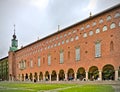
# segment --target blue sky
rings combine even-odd
[[[89,17],[89,13],[92,12],[92,15],[96,14],[102,11],[119,3],[120,3],[120,0],[0,0],[0,43],[0,58],[2,58],[8,55],[9,48],[11,45],[11,41],[13,33],[14,28],[13,26],[15,23],[16,27],[16,32],[17,38],[19,42],[19,49],[21,46],[25,46],[31,43],[48,35],[57,31],[57,26],[60,25],[60,29],[62,29],[86,18]]]

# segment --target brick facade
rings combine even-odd
[[[102,12],[98,14],[91,16],[90,17],[86,19],[59,31],[46,37],[28,45],[14,52],[9,52],[9,63],[10,67],[15,67],[11,69],[8,70],[10,71],[9,75],[14,76],[14,79],[21,80],[32,80],[30,81],[37,80],[37,81],[48,80],[56,81],[61,80],[107,80],[105,79],[112,80],[118,80],[118,74],[120,66],[120,14],[120,4],[117,5]],[[100,51],[101,55],[97,57],[95,57],[95,45],[96,43],[100,43]],[[76,48],[80,48],[80,59],[76,61]],[[60,53],[63,52],[63,63],[60,63]],[[112,72],[108,75],[104,72]],[[49,65],[48,63],[48,59],[51,59],[49,60]],[[103,28],[106,26],[108,28]],[[50,56],[49,58],[47,57]]]
[[[5,81],[3,80],[8,80],[9,79],[8,76],[8,69],[9,71],[8,66],[8,57],[8,56],[1,59],[0,60],[0,81],[2,80]]]

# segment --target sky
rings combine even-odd
[[[12,36],[14,32],[14,24],[16,25],[15,28],[18,41],[19,49],[21,46],[25,46],[35,41],[53,33],[57,31],[58,27],[58,25],[60,25],[60,29],[62,29],[75,23],[83,20],[89,17],[90,12],[92,12],[92,15],[94,15],[115,5],[120,3],[120,0],[0,0],[0,58],[2,58],[8,56],[9,47],[11,46],[11,42]]]

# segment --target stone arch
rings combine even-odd
[[[102,79],[105,80],[114,80],[115,78],[115,73],[114,66],[110,64],[108,64],[104,66],[102,70]]]
[[[85,69],[82,67],[80,67],[77,71],[77,79],[82,80],[85,78],[86,78],[86,76]]]
[[[68,76],[68,80],[73,80],[74,78],[74,71],[71,67],[68,71],[67,78]]]
[[[45,79],[47,82],[50,78],[50,76],[48,71],[46,71],[45,74]]]
[[[57,79],[57,75],[55,70],[53,70],[51,76],[51,81],[56,81]]]
[[[35,83],[38,79],[37,73],[35,71],[34,76],[34,81]]]
[[[40,71],[39,78],[40,81],[43,80],[43,73],[41,72]]]
[[[33,76],[31,72],[29,76],[30,81],[33,81]]]
[[[65,78],[65,74],[63,69],[62,68],[59,72],[59,81],[61,81],[62,79],[62,82]]]
[[[22,74],[22,81],[24,81],[24,74]]]
[[[26,80],[28,80],[28,74],[26,72],[25,79]]]
[[[93,80],[97,80],[99,77],[99,72],[98,67],[94,66],[91,66],[89,69],[88,75],[88,79],[92,81]]]

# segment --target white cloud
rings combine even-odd
[[[39,10],[43,10],[48,6],[49,0],[31,0],[30,4],[31,2],[31,6],[32,5],[39,9]]]

